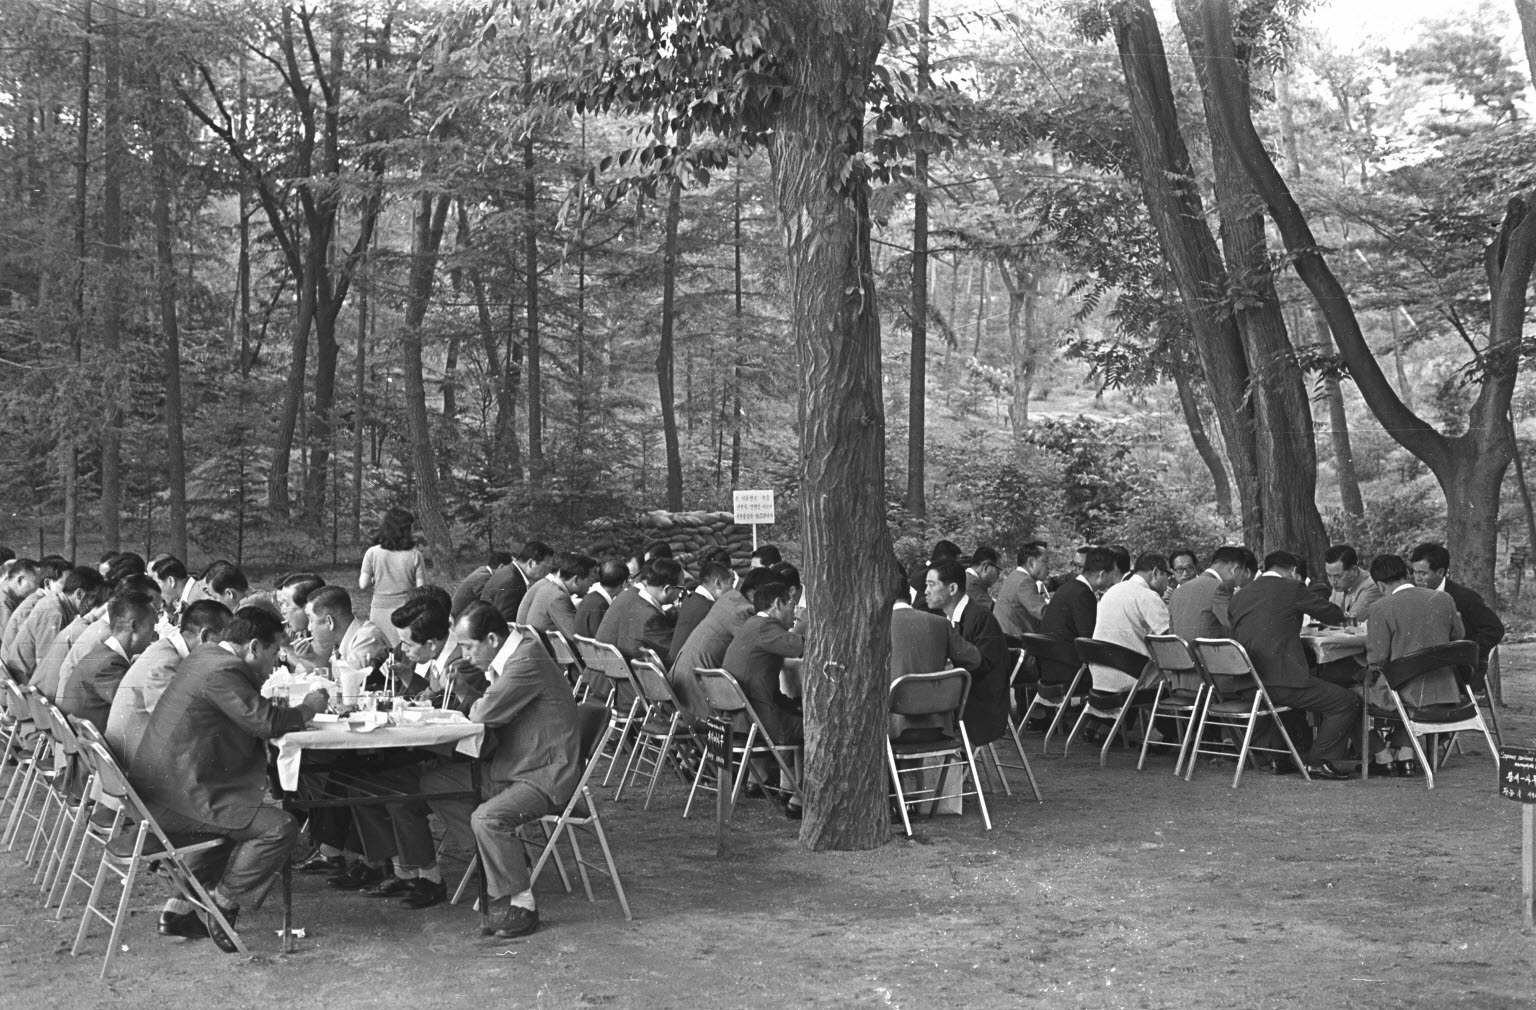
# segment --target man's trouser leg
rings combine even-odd
[[[492,899],[520,894],[530,888],[529,868],[523,844],[516,835],[516,827],[554,811],[554,805],[539,789],[525,783],[515,781],[491,797],[474,810],[470,820],[486,871],[487,893]]]
[[[259,900],[274,881],[292,852],[298,837],[298,824],[291,814],[277,807],[262,805],[256,812],[250,824],[243,828],[233,829],[202,823],[163,809],[152,811],[163,829],[172,836],[197,834],[222,835],[234,843],[232,847],[222,847],[189,855],[185,861],[199,881],[210,890],[216,887],[230,902],[241,903],[248,898]]]
[[[1305,757],[1309,764],[1340,761],[1347,757],[1349,741],[1359,725],[1360,699],[1351,691],[1314,677],[1302,686],[1279,686],[1266,688],[1274,703],[1315,714],[1319,721],[1310,749]]]

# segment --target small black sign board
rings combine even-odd
[[[1509,747],[1500,747],[1498,759],[1499,791],[1504,798],[1528,804],[1536,803],[1536,749]]]
[[[705,760],[714,767],[717,793],[717,855],[725,856],[733,802],[732,756],[734,741],[734,726],[730,720],[711,718],[706,721],[704,736]]]

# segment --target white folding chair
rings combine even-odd
[[[775,742],[734,677],[721,668],[699,668],[694,671],[702,693],[714,717],[730,721],[738,728],[746,725],[746,735],[739,744],[732,743],[732,760],[737,762],[732,788],[732,803],[738,801],[749,774],[766,793],[779,793],[786,805],[799,794],[798,776],[791,765],[799,748],[795,745]],[[682,816],[688,817],[697,794],[714,792],[716,786],[706,781],[709,762],[701,760]],[[779,785],[771,784],[754,763],[754,758],[777,762],[781,777]]]
[[[1038,709],[1051,710],[1055,713],[1042,739],[1041,754],[1048,753],[1049,740],[1059,728],[1070,707],[1081,703],[1087,690],[1087,670],[1077,653],[1074,643],[1060,641],[1038,634],[1021,635],[1023,651],[1034,660],[1040,674],[1033,697],[1019,721],[1027,726],[1031,715]]]
[[[976,796],[986,829],[991,830],[990,816],[974,759],[974,751],[961,717],[971,681],[968,673],[961,668],[931,673],[902,675],[891,684],[888,711],[893,723],[887,734],[886,747],[892,794],[897,801],[906,835],[913,835],[908,810],[910,806],[956,795],[944,789],[951,773],[962,775],[957,797]],[[908,790],[903,786],[902,775],[932,776],[933,786]],[[966,790],[964,776],[968,775],[973,788]],[[905,770],[899,766],[902,761],[909,763]]]
[[[1236,749],[1237,764],[1231,788],[1238,788],[1247,761],[1254,751],[1289,755],[1305,779],[1312,780],[1279,715],[1291,709],[1273,703],[1258,676],[1244,647],[1232,639],[1200,639],[1193,643],[1194,655],[1207,688],[1197,725],[1190,731],[1194,735],[1185,769],[1185,780],[1191,781],[1199,754],[1233,756],[1230,749],[1207,749],[1203,744],[1205,729],[1212,726],[1244,729],[1242,743]],[[1254,744],[1254,737],[1259,718],[1268,716],[1285,743],[1284,749]]]
[[[1447,752],[1459,731],[1476,731],[1482,733],[1489,747],[1490,756],[1497,765],[1498,746],[1486,722],[1471,684],[1477,661],[1477,645],[1469,641],[1458,641],[1422,650],[1389,662],[1380,669],[1393,705],[1391,709],[1373,705],[1368,706],[1369,715],[1380,720],[1400,723],[1408,730],[1411,745],[1422,768],[1427,788],[1433,789],[1442,754]],[[1422,700],[1423,692],[1412,692],[1415,687],[1423,689],[1439,687],[1441,695],[1457,695],[1457,701],[1427,704],[1404,697],[1411,694]],[[1449,737],[1426,754],[1420,738],[1426,735]]]
[[[1149,747],[1163,747],[1177,749],[1178,755],[1174,770],[1175,776],[1182,776],[1192,729],[1200,708],[1206,688],[1193,653],[1182,639],[1173,635],[1147,635],[1145,640],[1154,664],[1160,674],[1152,711],[1153,722],[1160,716],[1173,724],[1179,733],[1175,741],[1152,741],[1150,732],[1144,735],[1137,770],[1143,770]]]

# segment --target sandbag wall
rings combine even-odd
[[[599,559],[628,556],[641,551],[652,541],[665,541],[670,545],[674,557],[690,575],[696,570],[696,558],[705,551],[723,547],[730,551],[733,566],[745,571],[752,551],[752,535],[750,526],[736,526],[730,512],[690,512],[674,513],[657,510],[644,513],[632,520],[597,519],[585,525],[591,537],[584,552]]]

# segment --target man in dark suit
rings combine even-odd
[[[535,540],[526,542],[511,564],[503,567],[488,578],[481,590],[479,598],[494,605],[508,623],[515,621],[521,602],[530,585],[547,575],[551,568],[554,556],[554,550],[547,544]]]
[[[891,645],[890,672],[892,680],[908,674],[929,673],[962,667],[973,674],[981,667],[981,652],[963,637],[958,629],[940,614],[916,610],[906,600],[907,577],[902,573],[896,588],[899,594],[893,606],[891,622]]]
[[[1233,638],[1244,646],[1264,687],[1275,704],[1314,714],[1321,720],[1310,748],[1304,748],[1308,774],[1324,781],[1348,779],[1352,775],[1338,766],[1346,757],[1351,729],[1359,723],[1360,699],[1351,691],[1316,677],[1310,671],[1300,632],[1304,614],[1326,624],[1343,624],[1344,611],[1304,586],[1298,575],[1300,560],[1291,553],[1277,550],[1264,558],[1264,573],[1232,598],[1229,607]],[[1296,731],[1304,728],[1301,720],[1295,720]]]
[[[1049,565],[1048,543],[1033,540],[1019,549],[1016,559],[1017,567],[1004,578],[998,590],[993,612],[1005,635],[1016,638],[1024,634],[1038,632],[1044,609],[1050,597],[1046,587]]]
[[[478,845],[491,901],[508,898],[507,912],[493,925],[482,930],[505,939],[531,933],[540,925],[524,845],[515,833],[518,826],[564,808],[573,794],[583,769],[576,707],[567,680],[536,637],[512,633],[495,608],[481,601],[468,608],[458,621],[454,632],[466,648],[466,658],[454,666],[456,700],[471,720],[487,726],[487,758],[482,784],[483,802],[477,806],[468,800],[430,801],[432,808],[458,831],[471,830]],[[423,792],[466,791],[471,783],[469,765],[452,762],[422,776]]]
[[[494,574],[502,568],[512,563],[512,555],[506,551],[491,551],[488,556],[487,563],[469,574],[454,590],[451,599],[452,615],[457,616],[473,602],[478,599],[485,585]]]
[[[699,719],[709,718],[710,711],[693,674],[699,668],[721,668],[726,651],[742,626],[756,611],[749,597],[761,586],[776,580],[768,567],[751,568],[737,587],[723,592],[677,653],[668,674],[669,683],[688,712]]]
[[[735,586],[735,575],[728,566],[714,562],[705,562],[698,571],[698,584],[693,591],[682,598],[677,610],[677,618],[671,642],[670,653],[674,658],[680,655],[689,637],[695,629],[708,615],[716,602]]]
[[[106,639],[83,658],[58,696],[58,707],[66,714],[89,720],[98,730],[105,731],[113,699],[132,661],[154,641],[158,607],[154,598],[144,592],[128,590],[113,597],[108,607],[109,633]]]
[[[989,610],[993,608],[992,588],[1003,574],[997,549],[987,545],[980,545],[973,551],[970,563],[965,572],[966,577],[965,592],[971,603]]]
[[[725,652],[722,665],[737,681],[775,744],[796,744],[804,738],[799,699],[791,699],[782,692],[780,681],[784,658],[802,658],[804,651],[804,638],[790,630],[794,620],[794,595],[787,584],[770,580],[755,590],[752,597],[755,613],[744,622]]]
[[[925,585],[926,601],[930,611],[942,615],[979,654],[980,661],[973,673],[963,717],[972,746],[981,746],[1002,737],[1009,711],[1008,680],[1011,672],[1005,640],[996,619],[989,610],[971,604],[964,591],[965,571],[957,561],[945,561],[928,569]]]
[[[1398,556],[1389,554],[1376,557],[1370,567],[1370,577],[1382,592],[1371,608],[1368,620],[1366,663],[1372,679],[1368,688],[1371,704],[1390,709],[1393,705],[1385,687],[1373,678],[1383,665],[1422,650],[1462,639],[1464,625],[1451,595],[1411,584],[1406,563]],[[1463,700],[1453,667],[1417,679],[1403,688],[1403,701],[1412,706],[1451,704]],[[1421,775],[1406,727],[1398,723],[1390,743],[1396,754],[1377,737],[1372,772],[1390,772],[1406,778]]]
[[[267,802],[267,741],[299,728],[329,704],[325,691],[313,691],[295,707],[279,707],[261,696],[261,686],[269,676],[286,637],[280,616],[263,608],[248,607],[238,610],[221,643],[195,646],[184,660],[150,716],[128,777],[163,828],[170,834],[209,834],[227,837],[235,845],[196,854],[188,859],[194,874],[205,884],[227,920],[233,924],[242,899],[262,897],[288,859],[299,834],[294,816]],[[183,936],[211,935],[222,951],[236,953],[233,942],[211,917],[206,928],[183,902],[172,899],[160,917],[161,934]]]
[[[578,604],[574,621],[575,634],[584,637],[593,638],[613,601],[622,591],[629,574],[627,566],[620,561],[606,561],[599,566],[597,581]]]
[[[1087,548],[1080,573],[1057,589],[1043,610],[1040,633],[1063,642],[1072,642],[1079,637],[1091,638],[1095,627],[1098,596],[1119,579],[1114,556],[1107,548]]]
[[[1447,575],[1451,559],[1448,551],[1443,545],[1431,542],[1417,545],[1410,554],[1409,567],[1414,583],[1421,587],[1440,590],[1451,596],[1463,623],[1465,636],[1478,644],[1479,660],[1475,690],[1483,690],[1491,651],[1504,638],[1505,628],[1498,616],[1475,590],[1450,580]]]
[[[664,666],[671,664],[670,648],[676,619],[668,611],[681,592],[681,569],[677,562],[669,558],[658,557],[646,562],[640,571],[640,584],[624,591],[615,599],[602,620],[595,637],[597,641],[613,645],[628,659],[639,658],[641,648],[648,647],[659,654]]]
[[[530,586],[519,607],[516,623],[528,625],[539,631],[557,630],[568,636],[575,633],[576,606],[572,601],[573,596],[584,597],[596,580],[597,562],[592,558],[582,554],[562,553],[556,557],[553,571]]]
[[[1217,549],[1212,556],[1210,566],[1197,576],[1177,586],[1169,598],[1170,632],[1190,644],[1197,638],[1228,638],[1231,633],[1229,606],[1233,593],[1254,579],[1257,561],[1246,547],[1227,545]]]

